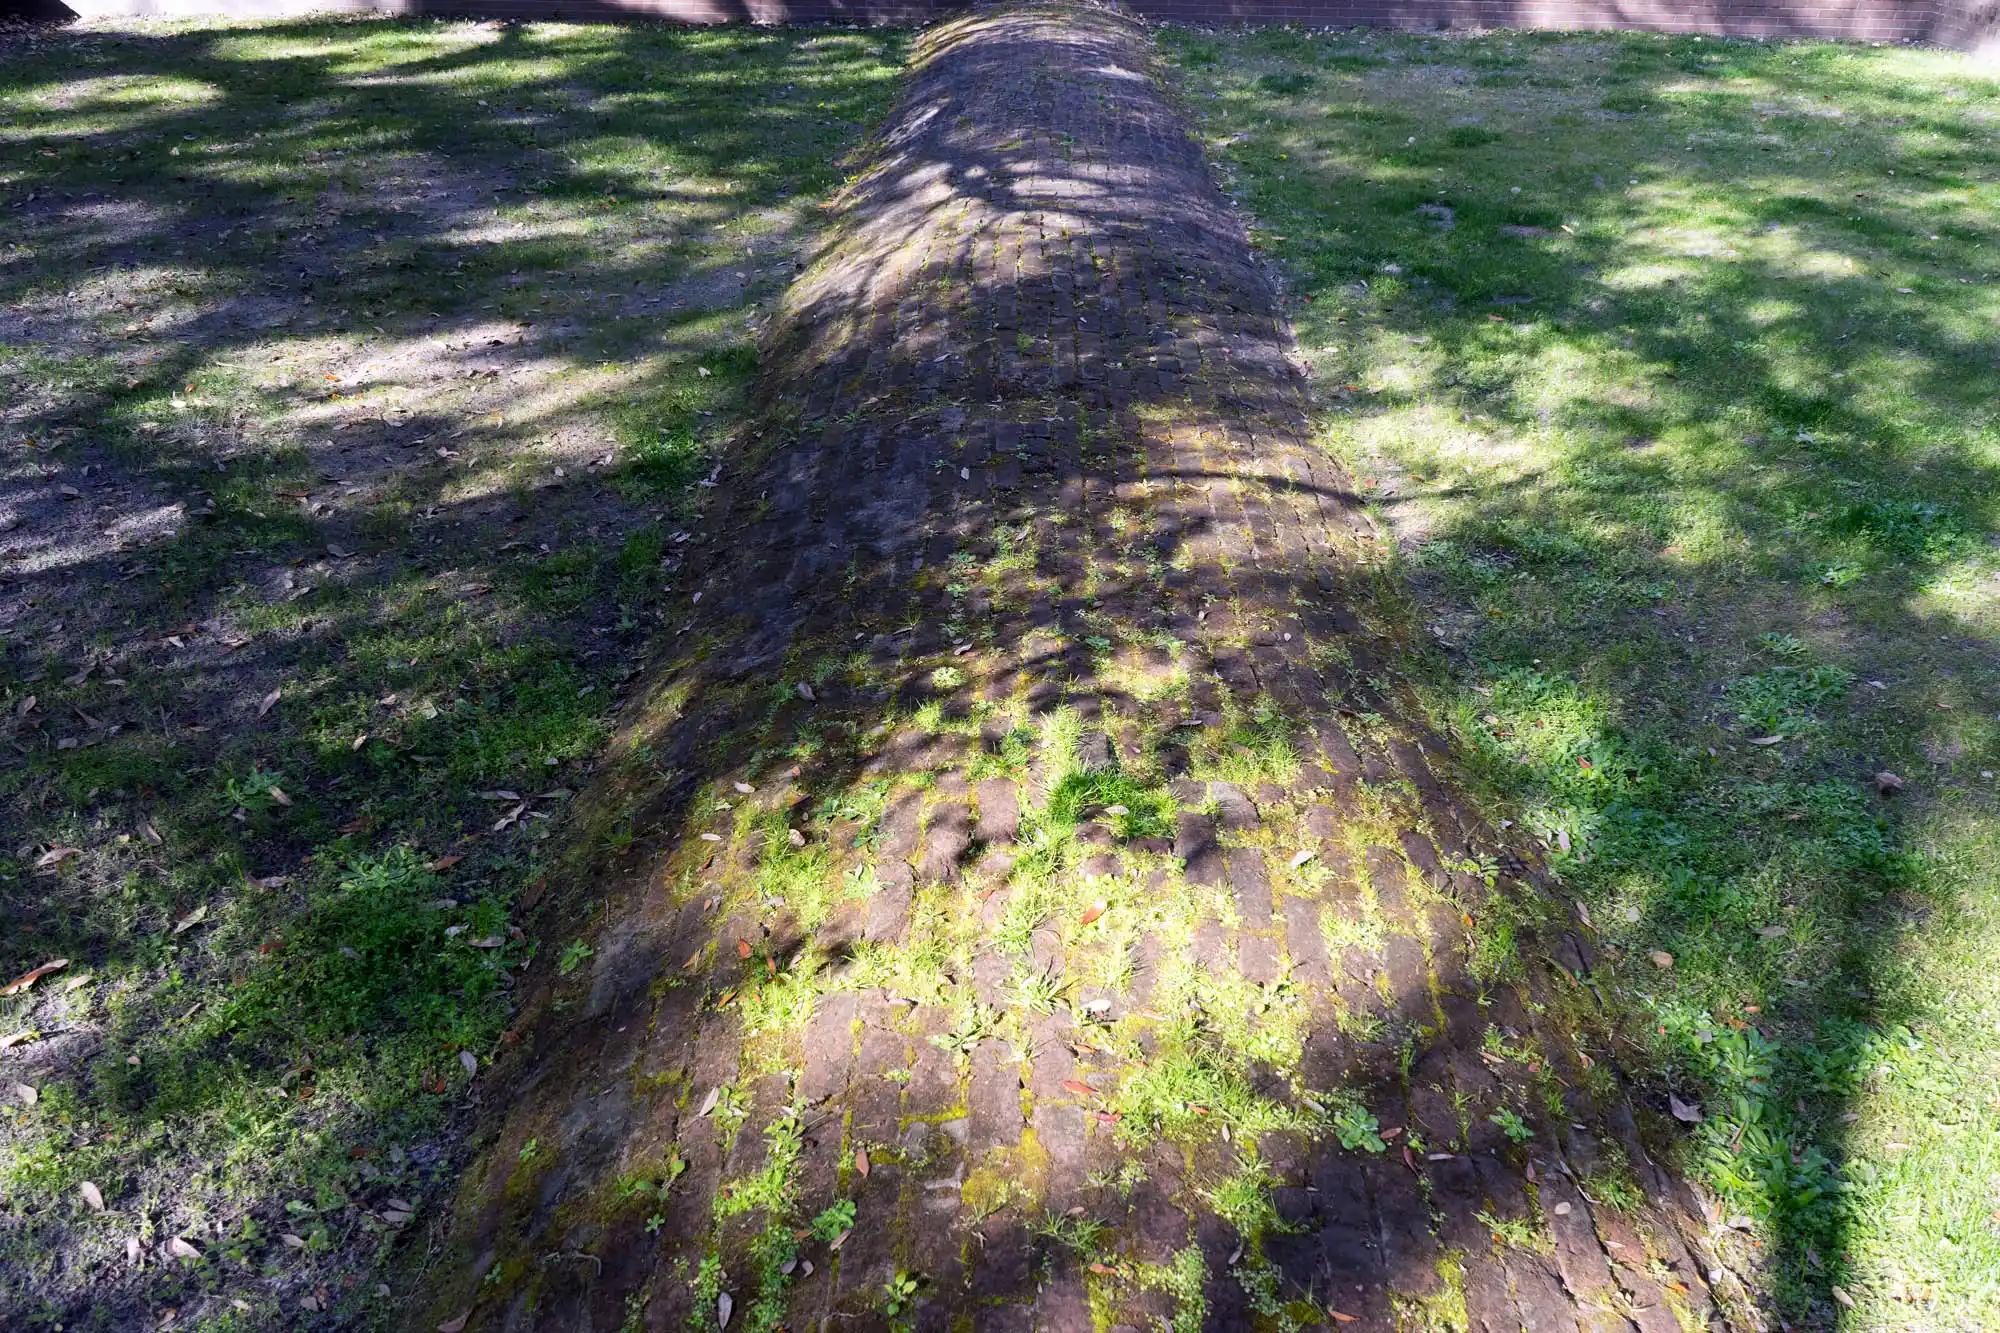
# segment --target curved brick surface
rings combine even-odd
[[[836,239],[794,286],[769,354],[762,435],[725,493],[663,669],[590,802],[602,829],[643,833],[639,849],[582,863],[546,938],[590,937],[589,966],[540,978],[507,1067],[497,1140],[468,1187],[418,1326],[581,1330],[729,1327],[1058,1329],[1279,1327],[1661,1330],[1732,1317],[1708,1288],[1684,1191],[1648,1159],[1612,1074],[1574,1046],[1566,1017],[1588,1009],[1587,950],[1454,794],[1440,742],[1415,712],[1349,480],[1313,446],[1277,298],[1157,78],[1142,28],[1111,11],[1023,6],[983,12],[932,31],[869,171],[848,190]],[[1474,954],[1470,924],[1518,916],[1520,952],[1566,959],[1567,972]],[[1650,1200],[1627,1214],[1591,1201],[1614,1178]]]

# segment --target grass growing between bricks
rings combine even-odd
[[[1214,153],[1287,285],[1325,445],[1349,465],[1396,541],[1391,555],[1441,642],[1429,689],[1496,814],[1532,831],[1607,943],[1596,979],[1637,1016],[1621,1038],[1684,1113],[1684,1162],[1716,1200],[1715,1224],[1753,1237],[1773,1301],[1790,1318],[1854,1328],[1987,1328],[2000,1313],[2000,1027],[1991,979],[2000,957],[1996,632],[2000,340],[1994,250],[2000,207],[2000,82],[1943,53],[1634,36],[1409,36],[1170,30],[1163,35]],[[1584,1186],[1614,1208],[1626,1187],[1613,1175]],[[1541,1243],[1516,1220],[1495,1220],[1509,1244]]]
[[[177,1327],[361,1326],[390,1315],[376,1273],[401,1237],[431,1224],[534,944],[514,924],[542,890],[544,844],[607,738],[684,555],[699,548],[702,485],[736,448],[765,304],[803,262],[842,155],[888,105],[902,57],[897,33],[772,32],[368,21],[85,29],[7,38],[0,51],[0,170],[15,223],[0,258],[0,713],[0,981],[62,958],[67,964],[0,998],[0,1324],[21,1330],[178,1319]],[[590,956],[579,940],[560,959],[565,976]],[[675,1158],[639,1185],[667,1192]]]

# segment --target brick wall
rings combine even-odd
[[[1846,40],[1932,42],[1985,55],[2000,64],[2000,0],[1127,0],[1131,8],[1153,19],[1196,23],[1294,23],[1311,26],[1369,26],[1420,30],[1454,28],[1619,29],[1759,37],[1811,37]],[[959,6],[960,0],[65,0],[79,16],[231,14],[283,15],[335,9],[403,14],[469,15],[489,18],[650,19],[691,22],[919,24]]]

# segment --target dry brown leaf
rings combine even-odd
[[[837,1251],[844,1245],[852,1233],[852,1228],[847,1228],[837,1235],[829,1245],[830,1250]]]
[[[301,1237],[293,1233],[281,1233],[280,1240],[288,1249],[302,1250],[306,1248],[307,1242]]]
[[[91,1210],[101,1213],[105,1211],[106,1207],[100,1188],[93,1182],[87,1180],[80,1183],[79,1191],[86,1204]]]
[[[448,868],[464,859],[463,854],[449,854],[438,858],[430,864],[429,869],[434,873]]]
[[[73,846],[53,846],[36,860],[35,868],[40,869],[59,864],[67,860],[82,855],[82,849]]]
[[[185,916],[176,921],[172,928],[172,935],[178,935],[199,924],[205,919],[208,905],[202,904]]]
[[[1875,774],[1873,779],[1879,794],[1886,797],[1904,791],[1904,780],[1892,771],[1884,770]]]
[[[16,1098],[26,1107],[33,1108],[39,1103],[39,1093],[33,1086],[20,1082],[16,1082],[11,1085],[11,1090]]]
[[[1671,969],[1675,961],[1673,955],[1663,950],[1652,950],[1649,956],[1654,965],[1662,970]]]
[[[35,1030],[23,1030],[4,1036],[0,1036],[0,1050],[4,1050],[21,1043],[33,1040],[39,1035]]]
[[[41,978],[67,966],[69,961],[67,958],[58,958],[34,968],[0,990],[0,996],[9,996],[24,992],[33,986]]]
[[[1107,904],[1103,902],[1098,902],[1086,909],[1080,917],[1080,924],[1088,926],[1100,918],[1107,908]]]
[[[169,1240],[166,1247],[169,1254],[176,1258],[187,1259],[198,1259],[202,1256],[200,1249],[191,1242],[176,1235]]]
[[[748,960],[752,954],[752,948],[747,940],[739,938],[736,943],[739,957],[744,960]]]
[[[1356,1322],[1358,1317],[1329,1307],[1328,1314],[1335,1321],[1341,1323],[1349,1323]]]
[[[1685,1102],[1670,1093],[1669,1098],[1669,1109],[1674,1118],[1685,1123],[1700,1123],[1705,1119],[1699,1105]]]
[[[462,1333],[469,1322],[471,1312],[469,1309],[458,1316],[440,1323],[436,1327],[436,1333]]]
[[[856,1172],[865,1179],[869,1175],[871,1166],[869,1157],[864,1147],[856,1147],[854,1154],[854,1164]]]
[[[282,692],[281,688],[275,688],[260,701],[256,713],[257,718],[262,718],[280,701]]]
[[[1086,1083],[1076,1080],[1064,1080],[1062,1085],[1067,1091],[1080,1096],[1097,1096],[1097,1090]]]

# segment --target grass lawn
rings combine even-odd
[[[735,441],[762,312],[810,251],[822,196],[895,89],[903,39],[891,32],[662,29],[370,21],[81,29],[5,38],[0,56],[0,659],[0,982],[67,960],[0,998],[0,1326],[15,1329],[110,1327],[361,1326],[379,1315],[373,1266],[434,1219],[532,944],[509,922],[538,892],[542,842],[607,734],[695,527],[702,485]]]
[[[2000,751],[2000,85],[1956,56],[1921,51],[1628,36],[1411,36],[1169,30],[1164,37],[1216,156],[1287,284],[1326,447],[1346,459],[1393,536],[1384,559],[1407,575],[1438,641],[1428,686],[1496,813],[1531,829],[1609,948],[1597,980],[1629,1012],[1627,1062],[1695,1108],[1684,1156],[1791,1319],[1807,1327],[1969,1329],[2000,1325]]]

